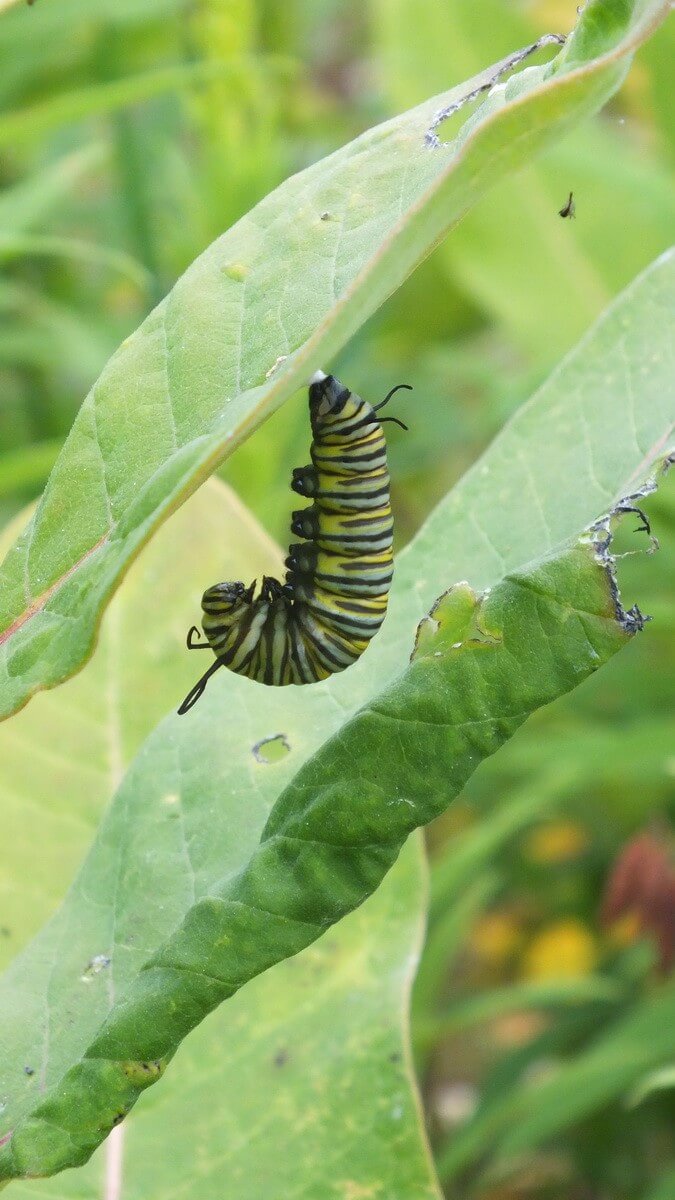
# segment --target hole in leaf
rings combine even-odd
[[[279,733],[262,739],[252,747],[252,752],[257,762],[267,765],[277,762],[284,758],[291,748],[285,734]]]

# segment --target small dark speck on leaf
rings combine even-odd
[[[264,738],[253,745],[252,750],[253,755],[257,762],[267,765],[277,762],[286,756],[290,751],[291,747],[285,734],[279,733]]]
[[[576,214],[576,207],[572,192],[570,192],[568,199],[564,206],[559,211],[559,216],[564,219],[567,218],[573,219]]]
[[[390,1054],[389,1059],[390,1062],[395,1064],[400,1062],[402,1058],[401,1051],[395,1051]]]
[[[289,1053],[286,1048],[282,1048],[275,1054],[273,1061],[275,1067],[280,1068],[284,1067],[289,1062]]]
[[[24,1072],[26,1076],[33,1076],[35,1073],[35,1069],[29,1066],[24,1066]]]
[[[0,936],[7,938],[11,937],[11,931],[8,927],[4,926],[0,926]]]
[[[121,1110],[114,1115],[112,1122],[112,1127],[115,1127],[121,1123],[124,1119],[127,1114],[125,1110]]]

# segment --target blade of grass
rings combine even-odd
[[[585,976],[575,980],[530,981],[481,993],[457,1002],[440,1015],[420,1019],[414,1032],[416,1049],[428,1051],[439,1039],[457,1036],[475,1025],[528,1009],[553,1009],[585,1005],[589,1003],[614,1004],[625,994],[617,980],[601,976]]]
[[[233,65],[216,62],[199,62],[160,68],[130,77],[64,92],[20,110],[0,114],[0,147],[16,144],[27,144],[69,124],[105,114],[111,114],[148,101],[157,97],[195,86],[204,81],[234,70]],[[271,57],[266,63],[270,70],[288,71],[291,65]],[[256,69],[260,61],[251,59],[250,69]],[[246,62],[237,64],[240,71]]]

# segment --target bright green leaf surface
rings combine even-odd
[[[420,628],[414,663],[303,766],[277,802],[256,845],[264,805],[262,786],[231,774],[231,764],[243,757],[247,737],[251,772],[271,769],[258,764],[249,731],[275,697],[243,687],[215,742],[207,708],[191,723],[169,718],[150,738],[125,779],[65,907],[8,974],[2,1015],[3,1061],[14,1061],[3,1122],[12,1132],[0,1154],[3,1177],[54,1171],[85,1160],[148,1084],[156,1081],[181,1040],[212,1008],[264,969],[304,948],[372,892],[395,861],[408,834],[444,809],[482,759],[495,751],[536,708],[575,686],[629,640],[617,619],[607,574],[587,542],[504,579],[481,602],[465,583],[446,594]],[[222,781],[228,779],[231,812],[246,804],[245,818],[238,821],[239,841],[214,835],[223,815]],[[291,764],[297,735],[283,731],[291,749],[280,765]],[[35,1076],[22,1078],[20,1063],[35,1064]],[[32,1082],[45,1090],[33,1100]],[[45,1015],[43,988],[52,1001]]]
[[[27,487],[37,487],[45,480],[57,457],[61,447],[61,439],[54,439],[11,451],[0,456],[0,500],[11,495],[13,491]]]
[[[309,951],[262,978],[211,1017],[182,1048],[172,1071],[81,1172],[21,1186],[25,1197],[106,1195],[119,1171],[126,1200],[192,1196],[198,1171],[200,1197],[222,1196],[223,1170],[238,1200],[259,1200],[261,1193],[314,1197],[335,1185],[337,1197],[386,1183],[392,1198],[433,1200],[437,1195],[423,1137],[407,1051],[407,998],[422,934],[424,888],[419,842],[410,845],[379,894]],[[159,534],[115,596],[91,667],[57,692],[45,693],[1,730],[3,839],[0,849],[0,904],[6,936],[0,938],[0,955],[5,961],[53,911],[90,839],[98,814],[133,753],[164,710],[167,695],[181,693],[185,662],[174,652],[199,571],[263,571],[279,554],[230,493],[213,482],[200,491]],[[120,945],[129,922],[127,954],[143,929],[151,882],[169,893],[208,838],[244,863],[280,784],[292,776],[294,763],[255,761],[250,745],[277,728],[253,707],[239,728],[246,738],[245,760],[237,762],[238,788],[227,788],[224,773],[215,811],[212,794],[195,795],[190,810],[168,807],[169,820],[134,830],[136,814],[117,848],[125,856],[117,906],[101,878],[93,889],[99,902],[74,940],[79,960],[78,989],[83,1005],[96,1004],[95,989],[116,989],[130,966]],[[0,1098],[19,1081],[27,1097],[41,1086],[40,1075],[27,1076],[12,1055],[16,1067],[1,1071]],[[110,945],[110,922],[117,917],[120,929],[114,964],[98,973],[85,969],[102,945]],[[81,922],[82,886],[71,900],[73,922]],[[298,698],[311,725],[312,694],[301,690]],[[230,530],[226,549],[220,545],[223,526]],[[212,878],[218,875],[218,853],[212,856]],[[258,758],[270,757],[269,743],[258,750]],[[110,840],[104,835],[103,859],[111,852]],[[40,828],[39,870],[34,829]],[[55,944],[53,927],[41,944]]]
[[[52,1094],[76,1123],[82,1142],[64,1145],[47,1107],[48,1123],[30,1117],[31,1094],[13,1092],[2,1119],[8,1132],[23,1115],[19,1161],[5,1145],[5,1170],[48,1170],[86,1155],[136,1089],[137,1078],[120,1080],[119,1067],[89,1058],[86,1071],[63,1075],[95,1038],[111,1005],[104,970],[89,988],[80,984],[83,966],[110,947],[123,996],[114,1013],[126,1037],[125,1007],[154,972],[138,970],[177,928],[191,907],[197,924],[205,913],[193,904],[229,872],[233,879],[257,843],[260,826],[274,797],[313,750],[399,669],[411,646],[414,625],[446,581],[466,575],[481,587],[496,585],[516,565],[540,556],[594,518],[612,495],[626,494],[664,454],[672,424],[672,300],[675,287],[675,256],[670,255],[644,274],[531,402],[527,404],[399,558],[390,616],[367,655],[349,671],[307,691],[280,694],[223,671],[189,718],[166,720],[144,747],[101,828],[96,844],[62,912],[11,969],[0,997],[4,1061],[22,1064],[44,1057],[43,1026],[47,985],[52,998],[50,1051],[45,1061]],[[238,982],[289,950],[316,935],[316,920],[327,922],[360,898],[394,856],[406,829],[447,803],[467,773],[520,723],[528,709],[578,681],[597,664],[586,636],[602,633],[601,658],[625,639],[606,611],[605,578],[584,550],[568,586],[600,588],[604,616],[585,617],[590,601],[569,591],[561,611],[547,579],[542,597],[520,582],[503,583],[488,600],[485,618],[497,628],[498,640],[460,655],[452,648],[418,661],[371,712],[340,738],[307,767],[295,786],[319,795],[317,769],[331,777],[346,751],[351,779],[366,733],[374,756],[381,737],[387,771],[397,772],[381,823],[392,841],[376,853],[353,846],[356,862],[340,859],[324,896],[326,847],[306,847],[306,880],[296,874],[299,907],[308,904],[312,915],[284,923],[280,942],[266,924],[254,934],[245,907],[241,942],[232,941]],[[392,719],[419,702],[433,719],[434,705],[442,705],[443,720],[463,720],[455,705],[479,704],[481,682],[499,661],[490,702],[503,714],[474,726],[447,728]],[[291,752],[273,767],[277,777],[258,772],[252,752],[257,741],[283,732]],[[528,603],[533,636],[517,641],[517,655],[506,673],[500,630],[506,620],[525,620]],[[186,1029],[224,990],[214,979],[208,996],[198,996],[174,1014]],[[195,672],[189,656],[176,656],[179,628],[159,652],[182,663],[185,692]],[[357,840],[370,810],[359,795],[346,808]],[[174,798],[181,795],[180,811],[195,814],[188,860]],[[228,819],[220,836],[214,836],[225,795],[237,812],[236,843]],[[137,1030],[169,1041],[179,1028],[142,1019]],[[255,886],[282,886],[287,874],[272,867],[254,874]],[[201,946],[201,933],[189,944],[203,966],[215,949],[210,932]],[[147,583],[148,623],[157,603],[166,597]],[[560,664],[551,660],[549,635],[560,639]],[[370,817],[379,832],[378,793],[372,792]],[[162,986],[151,1002],[170,1002],[162,969]],[[268,842],[264,855],[287,843],[277,838]],[[179,971],[173,981],[183,984],[190,976]],[[147,1042],[142,1054],[164,1049]],[[195,565],[195,580],[206,581]]]
[[[103,807],[115,791],[139,747],[166,711],[168,696],[179,695],[184,688],[185,662],[175,648],[183,643],[186,606],[196,601],[201,570],[261,571],[279,562],[279,552],[232,494],[213,483],[175,518],[157,546],[150,547],[112,608],[91,670],[56,693],[48,693],[0,729],[0,746],[3,825],[6,831],[0,875],[0,905],[4,924],[10,931],[0,942],[1,966],[36,932],[58,904],[89,845]],[[35,872],[36,828],[41,829],[40,872]],[[222,526],[228,527],[228,544],[222,546]],[[11,544],[12,528],[3,534],[3,543]],[[161,617],[157,613],[157,594],[161,595]]]
[[[666,0],[608,6],[598,1],[585,7],[577,30],[553,66],[527,69],[494,90],[447,148],[432,153],[423,142],[434,111],[491,77],[493,70],[367,133],[337,153],[287,181],[199,257],[171,293],[114,355],[84,404],[51,477],[33,523],[9,555],[1,575],[1,703],[4,714],[19,708],[34,691],[58,683],[78,668],[90,653],[101,611],[131,559],[161,521],[271,412],[323,361],[327,362],[497,177],[518,166],[584,115],[597,109],[622,79],[630,53],[668,11]]]

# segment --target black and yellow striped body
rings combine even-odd
[[[291,531],[303,540],[289,547],[285,583],[265,576],[258,597],[254,597],[255,583],[247,588],[240,582],[216,584],[205,592],[202,601],[204,634],[220,665],[262,683],[274,686],[313,683],[349,666],[360,657],[384,620],[393,570],[392,539],[393,530],[384,434],[374,408],[331,376],[317,374],[308,391],[312,431],[311,464],[294,470],[290,487],[312,501],[311,506],[293,513]],[[197,686],[179,711],[186,711],[201,692]]]

